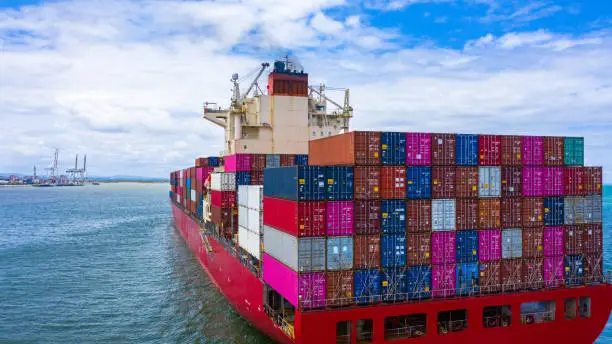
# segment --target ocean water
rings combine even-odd
[[[112,184],[69,188],[0,188],[0,343],[271,343],[268,339],[239,317],[209,281],[173,226],[166,184]],[[612,269],[612,197],[604,200],[606,269]],[[612,320],[610,320],[597,343],[612,343]],[[604,193],[612,196],[612,188],[608,188]]]

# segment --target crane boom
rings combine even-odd
[[[269,63],[265,62],[261,64],[261,67],[257,75],[251,83],[240,99],[240,100],[244,100],[253,88],[257,83],[259,79],[267,67],[269,67]]]

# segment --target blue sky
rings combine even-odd
[[[190,165],[196,155],[218,155],[224,133],[200,119],[199,112],[203,100],[227,103],[231,95],[229,77],[234,72],[245,74],[257,67],[262,60],[271,60],[290,50],[310,74],[310,83],[350,88],[355,114],[352,128],[359,129],[585,136],[587,163],[612,168],[612,156],[608,153],[612,135],[612,2],[602,1],[405,0],[313,0],[294,2],[283,0],[206,1],[87,0],[42,1],[0,0],[0,122],[4,135],[0,136],[0,171],[24,172],[47,163],[53,147],[60,147],[66,166],[74,154],[87,152],[92,173],[99,175],[120,174],[166,176],[169,171]]]

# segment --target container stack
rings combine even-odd
[[[263,235],[263,187],[258,185],[240,185],[238,188],[238,244],[243,249],[258,260],[261,260],[261,246]]]

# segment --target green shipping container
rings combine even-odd
[[[566,137],[564,141],[564,157],[565,165],[572,166],[584,166],[584,138],[580,137]]]

